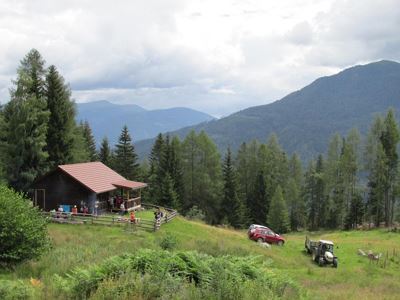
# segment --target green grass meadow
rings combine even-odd
[[[49,224],[49,233],[53,241],[53,248],[38,260],[23,263],[12,270],[0,270],[0,280],[19,280],[28,285],[36,285],[34,297],[51,299],[57,292],[53,283],[55,274],[62,276],[77,267],[87,267],[99,264],[109,257],[126,253],[132,253],[141,248],[161,250],[160,244],[168,236],[176,241],[173,251],[193,250],[214,256],[230,255],[241,256],[256,255],[260,256],[266,267],[286,275],[299,284],[304,292],[303,297],[309,299],[399,299],[400,291],[400,233],[394,233],[383,230],[340,232],[322,232],[309,235],[315,238],[331,239],[335,244],[335,253],[339,258],[338,270],[328,266],[318,267],[304,251],[304,243],[305,233],[295,233],[286,235],[286,244],[282,247],[274,246],[270,249],[264,248],[247,239],[246,232],[208,226],[200,222],[189,221],[181,217],[177,217],[171,222],[162,226],[158,232],[153,233],[121,227],[113,227],[90,225]],[[357,254],[358,248],[384,254],[379,262],[372,261]],[[150,211],[137,213],[137,218],[152,219],[154,214]]]

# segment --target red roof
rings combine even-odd
[[[112,183],[114,186],[135,189],[146,187],[147,185],[146,183],[138,182],[127,180],[124,180],[120,181]]]
[[[57,167],[91,190],[97,194],[109,191],[114,190],[118,187],[125,187],[135,189],[148,186],[144,183],[136,182],[127,180],[122,176],[117,173],[113,170],[100,162],[91,162],[87,163],[79,163],[75,164],[63,165]]]

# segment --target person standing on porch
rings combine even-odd
[[[125,211],[125,206],[123,200],[120,206],[120,212],[121,216],[124,215]]]

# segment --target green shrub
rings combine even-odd
[[[0,299],[5,300],[16,300],[20,299],[23,300],[28,299],[32,299],[34,294],[33,292],[33,288],[29,286],[28,286],[21,281],[19,279],[18,281],[0,280]]]
[[[56,276],[57,288],[64,293],[64,297],[68,298],[125,299],[131,298],[146,299],[260,299],[280,297],[290,294],[291,298],[297,298],[301,295],[299,287],[289,279],[282,275],[268,269],[258,257],[242,257],[228,256],[215,257],[195,252],[179,252],[173,253],[166,251],[160,251],[141,249],[136,253],[112,257],[101,264],[92,266],[88,268],[77,268],[64,277]]]
[[[205,213],[195,205],[196,206],[191,207],[189,211],[186,213],[185,217],[192,220],[199,220],[204,221],[205,219]]]
[[[47,231],[47,222],[41,215],[38,209],[32,206],[31,201],[26,199],[23,195],[12,190],[4,186],[0,186],[0,265],[7,265],[14,264],[19,262],[37,257],[49,248],[50,244]]]
[[[160,247],[164,250],[171,250],[175,249],[178,243],[177,238],[173,235],[168,233],[161,239],[160,243]]]

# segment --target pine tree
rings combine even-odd
[[[267,151],[266,150],[267,157],[263,160],[266,162],[260,161],[260,165],[264,165],[264,173],[266,181],[266,197],[267,201],[266,210],[267,216],[269,211],[269,204],[272,198],[275,193],[275,189],[279,184],[282,188],[286,186],[288,175],[288,163],[287,158],[285,153],[282,149],[275,134],[272,134],[269,138],[266,145]],[[263,149],[261,145],[260,150]]]
[[[168,172],[166,172],[162,180],[161,187],[161,194],[160,192],[161,197],[159,203],[164,206],[167,207],[175,208],[178,206],[178,202],[177,195],[174,189],[174,184],[172,178]]]
[[[326,166],[324,174],[324,179],[326,183],[326,191],[328,199],[327,198],[328,204],[328,215],[327,224],[326,224],[328,228],[335,228],[339,227],[342,223],[345,213],[345,201],[343,176],[341,168],[341,155],[343,146],[342,145],[342,139],[339,134],[335,134],[331,139],[329,143],[327,157],[326,162]]]
[[[75,123],[75,114],[74,105],[70,98],[71,93],[68,86],[64,83],[64,79],[57,71],[55,66],[50,66],[46,79],[46,88],[45,95],[50,113],[47,136],[47,150],[49,157],[50,166],[53,168],[59,165],[69,163],[73,160],[73,156],[72,152],[74,146],[73,131]]]
[[[289,177],[285,191],[288,207],[289,212],[290,226],[292,230],[296,230],[299,228],[304,228],[305,222],[305,206],[304,199],[301,194],[301,190],[303,183],[303,178],[301,162],[299,158],[295,152],[292,156],[289,162]]]
[[[83,130],[83,136],[85,140],[86,144],[87,153],[89,154],[89,159],[92,163],[93,162],[98,160],[96,148],[96,142],[89,124],[88,121],[85,121],[82,126]]]
[[[345,210],[343,216],[344,217],[341,222],[341,227],[345,226],[345,220],[350,213],[351,203],[355,197],[357,185],[357,176],[359,168],[359,151],[360,137],[359,133],[357,129],[352,129],[342,144],[342,152],[340,162],[340,168],[343,181],[343,185],[344,199],[345,200],[344,207]]]
[[[6,182],[5,168],[6,162],[6,141],[7,129],[5,124],[4,117],[1,105],[0,107],[0,184],[5,184]]]
[[[84,135],[84,127],[83,122],[79,124],[74,126],[73,131],[73,139],[72,158],[72,162],[75,163],[79,163],[86,162],[90,161],[90,158],[89,149],[87,145],[87,141]]]
[[[169,145],[170,161],[171,159],[169,172],[172,178],[175,194],[176,192],[177,202],[175,208],[180,210],[183,205],[184,192],[183,173],[182,165],[181,150],[181,143],[178,137],[174,136]]]
[[[137,161],[138,160],[137,155],[135,152],[134,146],[131,139],[127,126],[124,126],[120,135],[118,144],[116,145],[115,154],[114,165],[115,171],[123,176],[128,179],[133,180],[137,178],[139,174],[139,165]]]
[[[280,233],[284,233],[288,232],[290,228],[289,221],[288,213],[286,203],[283,196],[282,188],[278,185],[275,190],[275,192],[272,198],[269,212],[267,221],[268,220],[267,224],[275,231]]]
[[[17,79],[14,83],[14,88],[10,90],[11,101],[5,106],[5,121],[8,129],[6,136],[7,143],[6,150],[6,154],[9,158],[7,164],[7,175],[9,184],[16,189],[26,191],[35,178],[43,174],[47,171],[46,163],[48,155],[45,149],[46,144],[47,126],[49,114],[44,96],[44,77],[45,73],[44,66],[45,63],[38,51],[33,49],[26,55],[17,71],[18,74]]]
[[[185,189],[184,208],[188,210],[195,205],[205,212],[207,221],[211,223],[217,223],[218,219],[221,195],[220,197],[222,178],[220,156],[217,147],[209,137],[203,131],[198,135],[193,131],[188,134],[182,145],[182,163],[184,178]]]
[[[99,160],[104,164],[109,167],[113,166],[112,165],[112,154],[110,146],[107,137],[104,137],[102,141],[100,149],[98,155]]]
[[[164,139],[161,132],[157,137],[152,148],[149,158],[149,164],[150,164],[148,177],[149,187],[148,191],[149,195],[149,201],[152,203],[161,203],[161,197],[162,191],[161,192],[163,177],[161,166],[162,162],[162,158],[164,155],[165,148],[165,144]]]
[[[397,149],[400,138],[399,130],[395,118],[394,110],[390,109],[388,112],[384,121],[384,129],[380,138],[387,160],[386,159],[387,179],[387,184],[385,188],[385,220],[386,226],[390,226],[392,224],[394,217],[394,210],[396,202],[395,188],[396,182],[398,178],[398,156]]]
[[[259,224],[263,224],[267,217],[267,192],[266,188],[264,172],[263,170],[259,170],[257,174],[254,186],[252,201],[248,202],[249,207],[250,215],[254,223]]]
[[[243,213],[244,211],[243,204],[238,197],[237,188],[236,170],[234,168],[232,158],[232,154],[230,148],[228,148],[227,153],[224,160],[223,169],[223,176],[224,182],[222,206],[222,219],[227,219],[230,225],[236,228],[239,228],[243,226]]]

